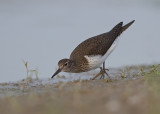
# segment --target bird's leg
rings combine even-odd
[[[100,71],[97,75],[92,78],[92,80],[96,79],[98,76],[103,74],[102,69],[102,67],[100,67],[101,70]]]
[[[110,80],[110,78],[107,72],[106,71],[106,70],[110,71],[107,69],[105,69],[105,62],[103,63],[103,67],[104,68],[100,67],[100,71],[97,75],[92,78],[92,80],[96,79],[99,75],[101,75],[100,79],[104,79],[105,75],[106,74],[109,78]]]
[[[104,79],[105,75],[104,75],[105,73],[108,77],[110,80],[110,78],[107,72],[106,71],[106,70],[109,71],[109,69],[106,69],[105,66],[105,62],[103,62],[103,69],[100,70],[103,72],[103,73],[100,78],[100,79]]]

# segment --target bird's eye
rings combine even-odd
[[[64,66],[67,66],[68,64],[69,63],[65,63]]]

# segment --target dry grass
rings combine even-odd
[[[29,114],[27,113],[36,114],[85,114],[83,113],[91,114],[95,114],[99,113],[104,114],[108,113],[119,114],[158,114],[160,113],[160,82],[159,84],[160,78],[159,71],[157,70],[158,66],[157,68],[143,73],[145,75],[133,80],[134,79],[124,80],[113,80],[112,82],[106,83],[107,81],[103,80],[85,81],[80,80],[72,82],[66,83],[60,83],[56,85],[49,85],[49,87],[56,88],[54,91],[49,89],[45,92],[41,93],[36,93],[32,92],[28,94],[14,97],[4,97],[0,99],[0,114]]]

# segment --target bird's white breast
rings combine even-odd
[[[115,48],[118,42],[118,37],[113,43],[106,53],[104,54],[106,55],[101,56],[103,55],[86,55],[84,56],[87,60],[89,64],[90,68],[91,69],[95,69],[101,66],[101,65],[107,58]]]

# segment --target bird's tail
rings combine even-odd
[[[129,26],[133,24],[135,20],[132,21],[127,24],[123,26],[123,22],[121,22],[114,27],[110,32],[114,38],[119,37],[117,36],[121,35],[122,32],[126,30]]]
[[[127,24],[123,26],[122,27],[122,28],[119,35],[124,31],[130,26],[134,23],[135,20],[132,21]]]

